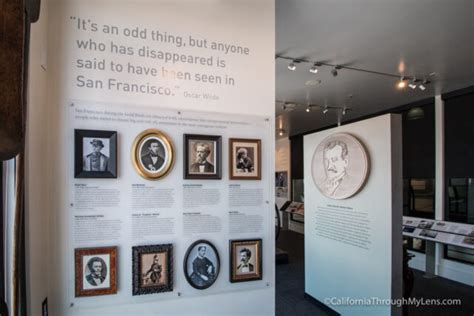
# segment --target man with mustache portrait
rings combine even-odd
[[[357,182],[347,171],[349,163],[349,153],[347,144],[339,140],[335,140],[327,143],[324,148],[324,167],[326,175],[326,178],[321,188],[325,196],[337,198],[339,196],[345,195],[348,190],[352,190],[354,186]]]

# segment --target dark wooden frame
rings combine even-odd
[[[229,138],[229,176],[231,180],[261,180],[262,169],[261,144],[261,139],[251,139],[233,138]],[[257,144],[257,149],[255,155],[257,155],[258,168],[256,176],[252,176],[250,177],[237,175],[233,173],[234,167],[234,162],[235,154],[233,150],[233,145],[237,142],[241,142],[246,143]],[[255,161],[255,156],[254,159]]]
[[[243,239],[239,240],[229,240],[229,256],[230,260],[229,271],[230,283],[242,282],[253,281],[258,280],[262,280],[263,273],[262,256],[262,239]],[[244,245],[256,245],[257,253],[253,255],[258,256],[258,258],[255,258],[255,273],[246,275],[237,275],[236,271],[237,267],[235,263],[237,246],[241,246]]]
[[[184,174],[183,177],[185,179],[213,179],[218,180],[222,179],[222,136],[206,135],[184,134],[183,139],[184,164],[183,169]],[[191,174],[189,171],[189,147],[188,145],[190,140],[196,140],[211,141],[216,142],[216,146],[214,149],[216,153],[216,160],[214,163],[216,174]]]
[[[74,129],[74,144],[75,148],[74,159],[74,174],[75,178],[117,178],[118,153],[117,148],[117,132],[115,131],[84,130],[80,129]],[[112,171],[83,171],[83,159],[84,155],[83,150],[83,138],[85,137],[110,138],[110,152],[109,163],[113,166]]]
[[[93,296],[115,294],[117,293],[117,247],[103,247],[99,248],[83,248],[75,249],[75,297]],[[110,288],[93,289],[89,289],[85,290],[83,286],[84,273],[83,269],[82,260],[83,256],[102,255],[107,253],[110,257],[109,268]]]
[[[183,264],[184,272],[186,279],[191,286],[197,289],[201,290],[206,289],[210,287],[215,283],[218,278],[220,271],[220,267],[221,267],[219,254],[216,248],[211,242],[207,240],[202,239],[194,242],[189,246],[187,250],[185,255]],[[213,282],[209,284],[204,286],[200,286],[193,283],[191,279],[190,275],[188,275],[187,266],[188,260],[192,250],[200,243],[203,243],[210,247],[215,253],[217,261],[216,274],[216,275]]]
[[[156,245],[136,246],[132,247],[133,273],[133,295],[140,295],[158,293],[173,291],[173,244],[159,244],[161,245]],[[143,254],[152,254],[154,253],[166,253],[167,255],[166,266],[167,264],[167,284],[163,285],[151,286],[147,286],[145,287],[141,286],[141,259]]]

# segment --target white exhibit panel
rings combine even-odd
[[[44,168],[49,220],[49,254],[41,259],[48,266],[58,267],[47,275],[48,300],[50,315],[250,315],[273,315],[275,307],[274,205],[275,201],[274,1],[165,1],[51,0],[48,4],[48,56],[47,109],[37,121],[47,119],[47,140],[41,164]],[[214,283],[205,289],[198,289],[190,285],[185,274],[185,259],[188,248],[197,240],[205,240],[215,247],[215,255],[208,246],[207,253],[219,271]],[[252,256],[249,262],[261,269],[261,277],[239,279],[231,274],[230,240],[262,240],[250,249],[261,250],[261,263]],[[159,261],[162,265],[162,280],[170,281],[154,292],[144,287],[152,282],[157,270],[149,274],[144,263],[151,268]],[[214,171],[197,159],[198,151],[206,152],[208,148],[191,139],[186,147],[185,135],[204,137],[201,143],[210,146],[207,160],[214,164]],[[156,258],[148,254],[141,264],[132,249],[149,249],[145,246],[159,246],[172,254],[161,252]],[[102,282],[100,286],[88,284],[94,264],[106,268],[104,281],[96,274],[93,283]],[[244,167],[235,167],[240,148],[248,149],[247,158],[254,158],[252,171],[245,156],[239,156]],[[137,291],[134,266],[140,265],[142,288]],[[138,136],[149,130],[156,133],[140,142]],[[230,142],[238,138],[236,151],[230,154]],[[159,158],[151,153],[153,145],[158,147]],[[91,155],[96,148],[101,148],[100,155]],[[192,251],[191,263],[199,250]],[[170,257],[169,265],[162,263]],[[93,248],[100,252],[89,253]]]
[[[401,121],[398,115],[389,114],[304,136],[305,237],[305,292],[309,295],[342,315],[401,315],[401,309],[397,307],[402,296],[402,235],[400,229],[402,221],[402,182]]]
[[[262,142],[263,161],[270,158],[265,146],[271,143],[273,131],[269,117],[219,114],[191,111],[180,111],[161,108],[105,104],[77,100],[66,103],[70,116],[69,157],[70,245],[68,253],[73,254],[76,248],[118,246],[117,267],[118,292],[114,295],[95,297],[75,297],[74,286],[74,256],[69,257],[68,297],[74,307],[163,300],[178,297],[187,297],[264,288],[271,282],[273,276],[264,269],[263,279],[251,282],[229,283],[229,241],[243,239],[263,239],[263,267],[271,271],[272,251],[265,246],[272,243],[269,237],[273,228],[273,217],[268,216],[270,197],[273,193],[268,186],[268,181],[229,180],[229,139],[235,137],[252,139],[259,138]],[[118,137],[117,152],[119,172],[116,179],[88,179],[74,178],[74,132],[78,130],[100,130],[117,132]],[[140,296],[132,296],[132,272],[131,267],[133,246],[164,244],[173,244],[173,291]],[[167,134],[173,144],[176,157],[174,165],[166,177],[155,181],[142,178],[134,168],[131,153],[135,137],[151,126]],[[222,151],[223,171],[221,180],[210,180],[182,179],[185,160],[183,138],[184,134],[217,135],[222,137]],[[197,290],[189,285],[183,272],[186,249],[194,242],[201,239],[208,240],[216,247],[220,258],[220,271],[216,282],[207,290]],[[83,137],[88,142],[91,137]]]

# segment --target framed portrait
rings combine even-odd
[[[87,248],[75,249],[75,297],[92,296],[113,294],[117,293],[117,273],[116,269],[117,255],[117,247],[104,247],[100,248]]]
[[[365,184],[369,174],[369,160],[367,152],[361,142],[353,136],[347,133],[335,133],[325,138],[316,148],[313,155],[311,166],[312,178],[318,190],[326,197],[331,199],[340,200],[350,198],[359,192]]]
[[[163,244],[158,245],[136,246],[132,248],[133,268],[133,295],[139,295],[173,291],[173,248],[172,244]]]
[[[221,136],[199,135],[184,134],[184,179],[222,179],[221,169]]]
[[[133,164],[137,172],[145,179],[154,180],[164,177],[169,173],[173,166],[175,158],[173,143],[169,137],[163,132],[156,129],[147,129],[141,133],[136,137],[132,147],[132,158]]]
[[[117,178],[117,131],[107,131],[87,130],[77,129],[74,131],[75,147],[74,162],[75,168],[74,172],[75,178]]]
[[[229,161],[230,179],[235,180],[261,180],[261,140],[257,139],[243,139],[231,138],[229,141]]]
[[[275,193],[276,197],[283,198],[288,198],[288,172],[286,171],[277,171],[275,174]]]
[[[219,254],[218,254],[217,250],[213,244],[206,240],[198,240],[189,246],[185,255],[184,262],[184,273],[187,280],[190,285],[195,288],[201,290],[209,288],[216,281],[219,274],[220,266]]]
[[[241,282],[257,280],[262,280],[262,239],[248,239],[246,240],[230,240],[229,244],[230,254],[230,282]]]

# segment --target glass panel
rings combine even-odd
[[[300,202],[304,202],[304,183],[303,179],[293,179],[292,182],[292,192],[293,196],[292,197],[292,201]]]
[[[427,218],[434,218],[435,202],[435,179],[423,179],[420,178],[416,179],[403,179],[403,210],[405,216],[409,216]]]
[[[435,182],[435,112],[433,103],[429,103],[424,105],[412,107],[401,111],[402,117],[402,121],[403,167],[403,214],[406,216],[434,219],[435,199],[434,200]]]
[[[470,249],[462,247],[453,246],[451,245],[447,245],[446,248],[446,258],[464,262],[469,263],[474,263],[474,249]]]
[[[446,198],[447,210],[446,219],[450,221],[474,224],[474,178],[450,178],[448,182]]]

